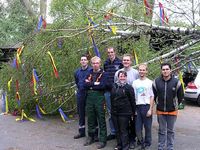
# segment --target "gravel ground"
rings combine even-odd
[[[6,115],[0,115],[0,131],[1,135],[0,144],[0,150],[96,150],[96,145],[95,143],[90,146],[84,147],[83,144],[86,138],[77,139],[79,140],[74,140],[73,137],[77,132],[78,125],[77,124],[77,119],[71,120],[69,122],[63,123],[60,117],[47,117],[43,120],[36,119],[36,123],[30,122],[31,121],[17,122],[15,120],[16,116]],[[192,103],[187,103],[184,109],[180,111],[176,124],[175,149],[178,150],[200,150],[200,107]],[[157,124],[156,115],[154,115],[153,124],[153,138],[151,150],[157,150],[157,130],[158,126]],[[115,140],[113,140],[108,142],[106,147],[102,150],[110,150],[114,149],[115,144]]]

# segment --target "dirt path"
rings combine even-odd
[[[0,142],[0,150],[95,150],[97,145],[93,144],[90,146],[84,147],[83,145],[85,138],[80,139],[78,140],[74,140],[73,137],[77,132],[77,121],[71,121],[63,124],[61,120],[58,116],[57,118],[53,117],[46,117],[45,120],[35,120],[38,122],[34,123],[28,121],[22,122],[16,122],[15,119],[16,117],[9,115],[0,115],[0,131],[1,135]],[[185,109],[180,111],[176,126],[175,149],[178,150],[200,150],[200,107],[190,104],[185,107]],[[153,133],[152,150],[157,150],[157,122],[156,117],[154,114],[153,129]],[[116,144],[114,140],[109,142],[104,150],[112,150]]]

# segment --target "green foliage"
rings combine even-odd
[[[8,42],[22,39],[29,36],[26,40],[23,51],[20,57],[22,63],[20,65],[19,69],[11,67],[11,62],[3,65],[0,74],[0,83],[3,89],[8,92],[9,106],[10,111],[17,109],[24,109],[29,114],[35,111],[36,100],[38,99],[38,103],[49,114],[55,113],[60,106],[66,111],[70,111],[75,109],[75,104],[73,76],[74,71],[79,65],[80,55],[89,51],[94,57],[94,53],[91,40],[87,30],[88,26],[88,17],[89,15],[93,16],[93,20],[96,24],[100,24],[99,28],[95,28],[93,32],[94,39],[101,54],[102,62],[108,57],[104,50],[110,46],[116,47],[120,58],[125,53],[130,53],[132,54],[135,49],[140,64],[162,54],[149,49],[149,36],[141,34],[137,37],[131,36],[123,36],[119,39],[111,40],[109,38],[117,36],[110,32],[102,32],[106,27],[101,24],[107,24],[104,18],[104,16],[108,10],[113,9],[114,13],[131,17],[143,21],[150,22],[150,18],[144,17],[143,4],[133,3],[128,2],[122,4],[114,4],[110,6],[108,1],[102,0],[77,0],[73,1],[69,0],[53,0],[51,13],[55,16],[55,21],[52,25],[48,25],[48,30],[43,30],[31,35],[27,35],[32,32],[36,24],[32,18],[26,18],[27,16],[23,9],[18,12],[17,10],[22,6],[16,1],[11,3],[9,7],[14,9],[5,20],[12,24],[11,26],[6,26],[6,22],[4,22],[1,32],[5,32],[3,38],[7,38],[12,34],[16,34],[15,39],[9,38]],[[152,80],[159,75],[159,62],[149,64],[149,75]],[[37,95],[33,94],[32,69],[36,69],[39,79],[37,87]],[[50,51],[53,57],[59,73],[59,78],[55,78],[50,58],[47,52]],[[19,80],[19,90],[21,103],[19,107],[16,100],[16,80]],[[138,31],[138,27],[121,25],[119,26],[120,30],[133,31]],[[124,22],[124,19],[113,16],[112,21],[115,22]],[[9,92],[7,84],[12,76],[11,90]],[[21,32],[11,32],[15,25],[16,30]],[[20,13],[21,17],[17,18],[16,14]],[[58,42],[62,43],[61,47],[58,46]],[[6,8],[0,6],[1,10]],[[1,17],[0,18],[6,18],[6,15]],[[25,24],[21,21],[26,20]],[[12,5],[15,4],[16,8]]]
[[[7,1],[9,5],[5,6],[2,4],[0,4],[0,36],[1,34],[0,41],[0,46],[3,46],[13,44],[19,42],[23,40],[33,31],[36,26],[35,27],[34,24],[36,25],[37,19],[38,18],[33,18],[28,16],[27,10],[21,5],[20,1]]]

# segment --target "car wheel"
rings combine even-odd
[[[200,107],[200,94],[197,99],[197,103]]]

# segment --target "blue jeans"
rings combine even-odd
[[[178,116],[172,115],[157,115],[158,122],[159,126],[158,137],[158,150],[162,150],[165,149],[166,142],[167,140],[167,150],[174,150],[174,135],[175,137],[174,127],[177,117]]]
[[[152,138],[152,134],[151,130],[152,126],[152,116],[148,117],[146,115],[150,107],[150,105],[137,105],[136,108],[137,115],[136,120],[136,134],[139,141],[142,145],[146,146],[150,146],[151,144]],[[143,127],[144,125],[145,133],[145,139],[143,139],[143,134],[142,129],[143,131]]]
[[[113,122],[111,118],[111,104],[110,93],[111,92],[107,91],[104,93],[106,104],[107,110],[109,117],[109,123],[111,135],[115,135],[116,131],[114,127]]]

